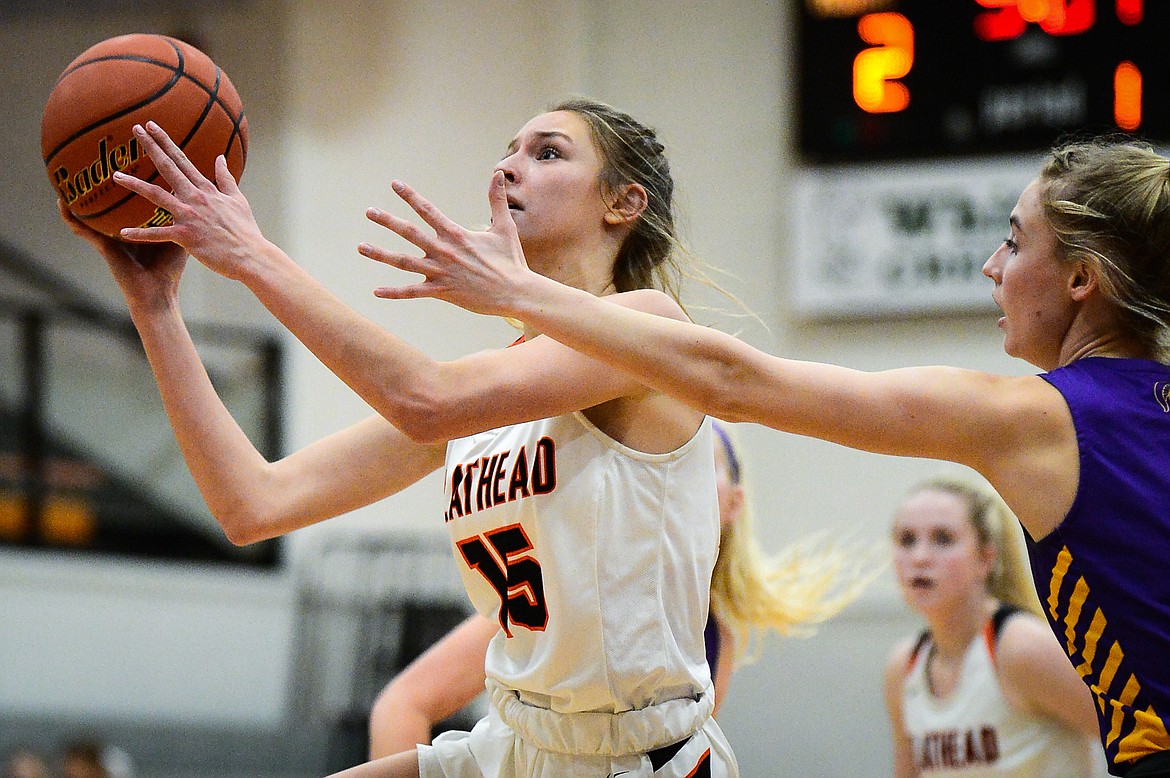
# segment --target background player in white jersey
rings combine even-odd
[[[746,477],[742,450],[730,426],[714,420],[716,477],[721,529],[719,552],[711,587],[711,612],[705,632],[706,656],[714,681],[716,714],[726,698],[734,668],[757,654],[765,631],[773,630],[781,634],[812,635],[812,626],[833,616],[849,603],[873,574],[862,571],[838,546],[819,547],[810,540],[792,544],[772,558],[762,552],[755,534],[754,520],[745,485]],[[484,660],[488,645],[500,627],[495,621],[473,614],[388,683],[372,707],[369,732],[371,759],[406,751],[430,742],[434,727],[470,703],[485,688]]]
[[[895,572],[905,601],[927,621],[927,629],[897,646],[891,653],[885,672],[885,690],[894,746],[895,778],[922,776],[1016,776],[1023,778],[1084,778],[1105,775],[1105,758],[1099,745],[1092,698],[1039,614],[1041,610],[1023,556],[1023,540],[1013,515],[993,491],[965,481],[938,478],[911,489],[896,514],[893,526]]]
[[[702,643],[719,532],[710,424],[701,413],[528,329],[523,343],[445,363],[434,361],[345,305],[264,237],[221,158],[214,183],[197,172],[162,129],[150,122],[134,131],[171,190],[120,173],[115,180],[173,214],[174,226],[122,232],[135,246],[102,237],[62,211],[67,223],[105,256],[128,301],[179,444],[212,513],[237,544],[270,538],[357,508],[398,491],[447,463],[445,518],[469,594],[480,611],[502,627],[487,654],[494,706],[471,735],[354,768],[353,775],[400,776],[637,776],[738,775],[734,757],[710,715],[714,701]],[[508,203],[533,266],[565,283],[657,315],[686,318],[677,300],[672,177],[656,134],[632,118],[598,102],[572,101],[531,119],[512,140],[492,179],[506,182]],[[328,367],[379,413],[274,463],[265,462],[218,398],[183,323],[176,294],[187,251],[212,270],[242,283]],[[386,215],[371,208],[368,218],[383,223]]]

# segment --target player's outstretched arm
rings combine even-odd
[[[686,323],[628,311],[616,311],[607,301],[529,271],[509,209],[503,173],[496,171],[489,190],[493,226],[482,232],[468,231],[446,217],[435,206],[399,180],[392,187],[432,229],[434,234],[381,209],[370,209],[366,216],[422,249],[421,257],[362,243],[358,250],[367,257],[425,277],[415,285],[377,288],[375,295],[389,299],[436,297],[480,313],[514,316],[572,348],[635,374],[651,386],[683,399],[697,408],[729,421],[752,420],[783,428],[795,426],[794,394],[780,415],[767,401],[748,408],[746,378],[755,373],[765,385],[772,376],[769,368],[780,362],[725,334]],[[833,375],[852,372],[820,365]]]
[[[429,744],[433,727],[472,702],[485,688],[485,657],[489,642],[498,631],[498,624],[477,614],[467,619],[416,659],[387,684],[373,704],[370,721],[370,759],[376,759],[412,749],[418,744]]]
[[[370,258],[425,277],[420,284],[375,290],[377,296],[396,299],[432,296],[474,311],[515,317],[576,350],[628,372],[650,385],[710,414],[731,421],[754,421],[788,431],[828,438],[859,448],[884,449],[889,436],[873,434],[887,427],[855,402],[837,406],[838,414],[825,414],[825,407],[836,399],[874,402],[875,379],[859,372],[829,365],[797,362],[770,356],[729,335],[682,321],[621,308],[593,295],[557,282],[528,270],[510,213],[503,173],[496,172],[489,188],[492,228],[479,232],[463,229],[403,182],[394,182],[394,189],[434,231],[434,235],[388,212],[372,209],[367,217],[399,234],[425,252],[419,257],[362,243],[358,250]]]
[[[476,311],[511,316],[583,354],[617,368],[649,386],[721,419],[754,422],[872,452],[954,461],[974,468],[992,483],[1036,538],[1045,535],[1065,514],[1075,493],[1075,439],[1064,401],[1048,383],[1037,377],[1005,377],[947,367],[921,367],[872,372],[771,356],[730,335],[684,321],[623,307],[544,277],[527,268],[509,209],[504,177],[497,172],[490,186],[492,228],[479,233],[461,228],[407,185],[396,181],[393,188],[433,230],[432,234],[380,209],[367,215],[422,249],[422,257],[362,244],[359,251],[372,259],[425,276],[421,283],[376,291],[382,298],[436,297]]]
[[[475,311],[514,317],[576,350],[628,372],[647,384],[710,414],[731,421],[749,421],[869,450],[970,462],[973,452],[962,448],[976,438],[968,432],[979,409],[968,402],[986,396],[987,380],[969,372],[940,369],[867,373],[832,365],[797,361],[771,356],[730,335],[690,323],[613,305],[606,301],[528,270],[510,213],[503,174],[496,172],[489,191],[493,226],[482,233],[463,229],[407,185],[395,181],[394,190],[434,229],[434,235],[392,214],[372,209],[367,216],[421,248],[421,257],[363,244],[358,249],[370,258],[425,277],[419,284],[375,290],[383,298],[436,297]]]
[[[399,429],[409,432],[416,420],[427,415],[409,402],[412,388],[434,385],[435,362],[347,306],[262,234],[245,199],[222,156],[216,160],[216,181],[211,181],[200,173],[162,128],[151,122],[133,127],[135,135],[171,189],[119,172],[114,181],[171,213],[174,223],[165,227],[123,229],[121,235],[125,240],[146,243],[175,242],[216,273],[245,284],[261,303],[332,371]]]
[[[73,232],[90,243],[106,260],[123,293],[158,386],[163,405],[187,465],[210,510],[230,540],[240,545],[267,539],[360,507],[405,487],[442,465],[443,447],[418,445],[379,417],[373,417],[270,464],[266,461],[231,415],[212,384],[184,322],[178,300],[178,287],[188,253],[173,242],[130,244],[112,239],[84,225],[62,205],[61,216]]]

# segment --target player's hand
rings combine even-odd
[[[425,277],[421,283],[396,287],[380,287],[373,292],[376,296],[387,299],[404,299],[432,297],[450,302],[469,310],[485,314],[510,315],[524,278],[531,273],[526,264],[516,227],[508,208],[504,174],[497,170],[488,189],[493,224],[487,231],[470,231],[453,222],[428,201],[404,183],[396,180],[392,188],[434,231],[433,235],[416,225],[380,209],[372,208],[367,211],[367,218],[389,229],[424,251],[421,257],[393,251],[366,243],[359,245],[359,253],[372,259]]]
[[[215,160],[216,181],[212,182],[195,167],[161,127],[152,121],[144,125],[134,125],[134,133],[171,190],[119,171],[113,175],[116,182],[169,212],[175,221],[171,226],[123,229],[120,234],[123,240],[146,243],[173,242],[182,246],[193,256],[214,271],[226,277],[239,280],[247,274],[247,261],[265,241],[252,213],[249,203],[240,190],[222,155]]]
[[[108,236],[91,228],[71,212],[62,200],[58,199],[58,208],[63,219],[72,232],[89,242],[107,262],[113,275],[132,307],[138,302],[151,301],[175,296],[188,254],[185,249],[171,242],[143,244],[128,243]]]

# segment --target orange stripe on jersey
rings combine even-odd
[[[990,658],[992,665],[995,666],[996,660],[996,641],[994,620],[989,618],[983,630],[983,636]]]
[[[711,776],[710,758],[711,754],[709,747],[704,753],[694,768],[687,774],[685,778],[702,778]]]
[[[1106,743],[1112,743],[1119,737],[1121,727],[1125,712],[1118,699],[1116,694],[1110,694],[1109,690],[1112,685],[1118,668],[1123,658],[1123,653],[1116,640],[1111,647],[1108,659],[1100,675],[1099,686],[1109,699],[1114,710],[1110,722],[1110,729],[1106,737]]]

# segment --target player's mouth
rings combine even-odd
[[[517,202],[513,199],[509,197],[507,200],[508,210],[515,212],[519,212],[524,210],[523,206],[522,206]]]
[[[934,588],[935,582],[930,578],[923,576],[914,576],[909,580],[910,588],[917,590],[930,590]]]

